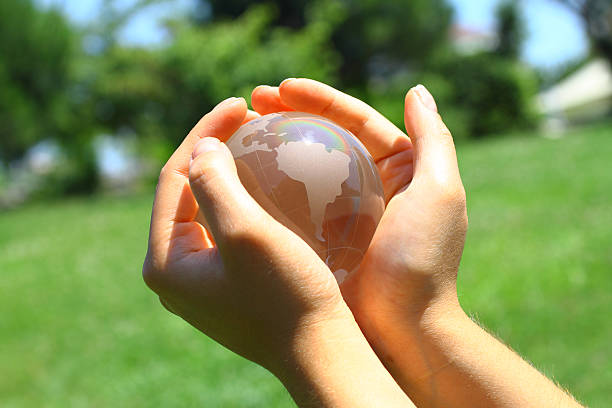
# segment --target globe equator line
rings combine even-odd
[[[339,247],[334,247],[327,249],[330,251],[336,250],[345,249],[353,250],[358,252],[362,255],[365,255],[365,252],[358,249],[354,247],[350,246],[337,246]]]

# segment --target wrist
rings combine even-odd
[[[287,344],[287,349],[283,354],[281,361],[277,361],[275,365],[271,370],[290,393],[295,401],[300,406],[323,406],[320,388],[329,381],[328,376],[334,374],[325,370],[337,353],[337,348],[342,346],[351,331],[350,323],[347,317],[340,315],[333,318],[318,320],[312,320],[301,325],[295,331]]]
[[[361,299],[369,299],[358,306],[351,304],[351,308],[362,331],[382,362],[398,383],[402,384],[404,391],[410,395],[411,389],[405,384],[414,384],[432,375],[452,363],[446,358],[438,359],[431,349],[432,339],[444,334],[446,326],[470,320],[461,307],[454,290],[443,292],[431,293],[420,292],[421,296],[417,298],[406,297],[408,301],[392,299],[381,294],[367,298],[362,296]],[[409,304],[412,299],[413,304]]]
[[[343,294],[362,330],[368,325],[385,326],[395,326],[408,327],[413,331],[445,315],[463,313],[458,300],[456,286],[456,280],[448,277],[450,275],[456,277],[456,273],[441,274],[429,273],[397,273],[389,276],[380,270],[367,269],[366,271],[345,282],[342,289]],[[368,329],[364,335],[369,336]]]
[[[334,407],[404,406],[412,406],[408,398],[380,362],[362,334],[349,309],[345,305],[344,310],[334,317],[305,325],[296,331],[286,358],[271,371],[281,380],[299,406]]]

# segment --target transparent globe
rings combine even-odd
[[[276,219],[304,239],[330,268],[338,280],[342,280],[359,266],[384,210],[384,200],[382,186],[375,163],[365,147],[351,133],[324,117],[300,112],[280,112],[266,115],[246,123],[228,140],[227,145],[234,156],[241,181],[257,202]]]

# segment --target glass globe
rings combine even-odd
[[[236,162],[239,176],[246,189],[262,207],[276,219],[305,240],[329,267],[339,281],[358,268],[384,210],[384,199],[381,181],[374,161],[360,141],[349,132],[324,117],[301,112],[282,112],[269,114],[250,121],[237,130],[227,142]]]

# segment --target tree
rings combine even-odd
[[[30,146],[45,138],[57,138],[68,129],[67,119],[69,108],[68,97],[65,91],[69,84],[70,59],[74,49],[75,34],[60,13],[54,10],[44,11],[38,10],[30,0],[16,2],[0,2],[0,90],[0,161],[6,165],[15,160],[21,158]]]
[[[96,53],[100,54],[113,47],[118,46],[118,35],[121,29],[137,14],[145,8],[163,3],[167,3],[172,0],[135,0],[131,2],[123,2],[119,0],[101,0],[99,13],[96,19],[89,24],[84,31],[85,36],[90,37],[94,37],[97,41]]]
[[[385,1],[369,0],[337,0],[333,2],[323,1],[308,2],[304,0],[293,1],[245,0],[199,0],[202,7],[209,7],[209,13],[201,13],[204,17],[199,20],[205,24],[217,18],[235,18],[244,13],[252,3],[272,3],[278,11],[277,15],[270,23],[276,26],[281,26],[297,29],[303,27],[309,15],[329,3],[334,3],[341,10],[344,17],[341,21],[334,25],[331,37],[333,49],[340,54],[340,85],[346,88],[363,88],[372,77],[388,77],[406,69],[423,69],[431,56],[447,43],[448,33],[452,18],[452,9],[445,0],[389,0]]]
[[[420,74],[419,82],[425,82],[437,97],[438,105],[456,141],[469,138],[481,138],[533,127],[536,123],[535,108],[533,104],[534,96],[537,91],[537,80],[534,70],[520,60],[520,55],[525,35],[525,25],[519,6],[519,0],[502,0],[496,11],[496,22],[498,42],[493,51],[485,50],[469,55],[459,55],[452,50],[437,57],[434,66]]]
[[[518,0],[505,0],[499,4],[496,11],[497,29],[498,44],[495,50],[496,54],[502,57],[517,60],[520,56],[525,37],[525,26],[519,8]]]
[[[581,17],[586,27],[587,32],[596,51],[597,51],[612,64],[612,2],[609,0],[556,0],[568,7]]]
[[[195,19],[197,23],[204,24],[214,20],[224,20],[236,18],[248,10],[249,7],[255,4],[266,4],[271,5],[275,8],[274,17],[272,24],[279,26],[289,27],[295,29],[302,29],[307,23],[307,18],[306,13],[308,2],[307,0],[279,1],[253,0],[200,0],[198,4],[201,12],[195,14]]]
[[[274,10],[264,4],[250,8],[237,19],[216,21],[201,25],[185,24],[184,20],[168,22],[172,40],[166,47],[150,49],[119,46],[111,48],[98,58],[91,86],[96,122],[109,133],[134,133],[144,142],[145,148],[154,147],[154,155],[160,158],[169,154],[162,146],[175,147],[198,119],[220,101],[232,95],[248,97],[254,87],[262,83],[276,84],[288,76],[309,76],[332,84],[337,78],[338,57],[329,46],[333,8],[322,8],[308,18],[304,27],[298,31],[280,26],[270,27],[270,21],[274,16]]]

